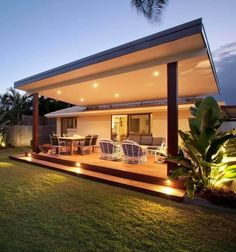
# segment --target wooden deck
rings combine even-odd
[[[144,164],[131,164],[125,163],[122,161],[116,161],[106,160],[100,159],[100,154],[98,153],[91,153],[93,154],[83,155],[68,155],[46,154],[40,154],[40,156],[44,156],[48,158],[50,157],[51,158],[63,161],[70,161],[74,162],[79,163],[82,165],[84,164],[96,166],[102,168],[102,167],[111,169],[115,169],[121,171],[132,172],[140,174],[153,176],[161,178],[167,179],[167,165],[163,163],[159,164],[155,162],[154,157],[148,157],[148,162]]]
[[[11,156],[9,157],[12,159],[28,163],[32,163],[40,166],[74,175],[88,178],[94,180],[127,188],[132,189],[178,201],[182,200],[185,193],[183,183],[182,181],[178,181],[171,182],[167,180],[167,164],[156,164],[153,157],[149,157],[147,163],[143,164],[128,164],[121,161],[113,161],[103,160],[99,158],[99,153],[95,153],[87,155],[75,155],[71,156],[67,155],[47,154],[35,154],[33,153],[31,157],[25,157],[25,155]]]

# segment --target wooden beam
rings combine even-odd
[[[32,146],[33,152],[36,152],[37,148],[39,144],[39,107],[38,109],[39,101],[39,97],[38,93],[34,93],[33,96],[33,139]]]
[[[168,134],[167,136],[168,140],[167,142],[168,154],[172,156],[176,156],[178,153],[178,65],[177,61],[172,63],[168,63],[167,66],[167,101],[168,121],[167,119],[168,127]],[[172,163],[168,163],[167,172],[169,176],[175,167],[176,169],[176,165]]]

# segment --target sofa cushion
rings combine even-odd
[[[140,144],[140,136],[138,135],[130,135],[128,138],[128,140],[133,141],[139,144]]]
[[[166,143],[166,139],[163,137],[154,137],[152,143],[153,146],[160,146],[164,143],[165,144]]]
[[[152,136],[141,136],[140,143],[142,145],[152,145],[153,140]]]

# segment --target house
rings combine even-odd
[[[74,107],[46,115],[57,118],[57,133],[63,133],[69,131],[78,130],[79,134],[96,133],[102,137],[110,138],[119,137],[119,141],[128,134],[135,132],[167,137],[168,154],[176,155],[178,151],[178,128],[187,129],[187,119],[189,115],[189,108],[196,98],[221,92],[203,24],[201,18],[193,21],[169,29],[93,55],[23,79],[15,82],[15,88],[28,92],[34,96],[33,150],[36,150],[38,143],[38,96],[42,95],[76,105]],[[170,174],[175,165],[168,163],[166,173]]]
[[[167,138],[167,99],[162,100],[151,100],[140,102],[123,103],[107,105],[87,106],[89,107],[81,106],[76,106],[56,111],[45,115],[48,118],[55,118],[57,123],[57,134],[60,135],[67,134],[72,135],[74,134],[87,135],[92,133],[98,135],[100,139],[111,139],[120,142],[132,134],[149,135],[156,137],[162,137]],[[179,129],[186,131],[189,130],[188,119],[191,115],[189,110],[196,100],[196,97],[191,97],[187,98],[180,98],[178,102],[179,114],[178,121],[179,125]]]

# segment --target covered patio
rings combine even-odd
[[[167,144],[168,154],[175,156],[178,152],[178,99],[188,97],[196,97],[219,93],[219,88],[216,73],[212,59],[204,28],[201,18],[190,22],[108,50],[73,62],[15,82],[15,88],[25,91],[33,95],[34,99],[33,152],[37,151],[38,141],[38,97],[41,95],[67,102],[84,108],[133,102],[141,102],[160,99],[167,99]],[[33,159],[44,160],[46,155],[49,160],[70,160],[73,164],[80,163],[91,166],[98,164],[98,166],[113,169],[116,165],[115,169],[121,171],[127,168],[127,164],[102,161],[96,156],[89,155],[85,157],[72,156],[68,157],[64,156],[51,157],[50,155],[40,154],[33,154]],[[154,162],[151,161],[141,167],[138,165],[133,165],[132,169],[143,174],[150,172],[155,174],[155,176],[165,180],[175,167],[175,165],[168,163],[156,168]]]

